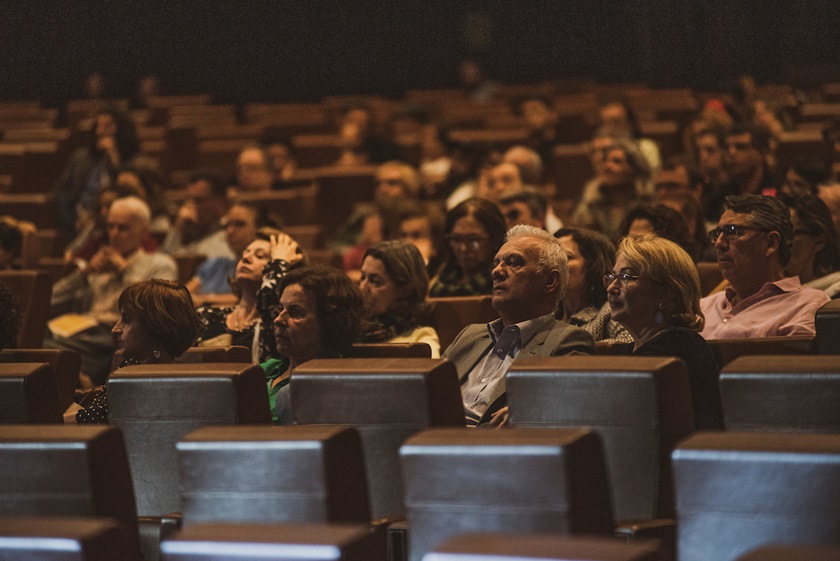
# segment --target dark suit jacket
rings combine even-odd
[[[559,356],[574,353],[592,354],[594,350],[594,341],[591,335],[584,330],[559,320],[553,320],[546,323],[517,354],[513,364],[522,358]],[[464,329],[443,353],[443,357],[454,363],[461,385],[465,382],[470,372],[493,347],[493,342],[486,324],[471,324]],[[496,391],[489,400],[491,404],[481,421],[489,420],[489,416],[506,404],[504,379],[496,386]]]

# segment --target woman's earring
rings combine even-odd
[[[661,325],[665,320],[665,318],[663,313],[661,307],[657,309],[657,310],[654,317],[654,320],[657,325]]]
[[[161,353],[157,350],[153,350],[152,354],[155,359],[158,360],[160,359]]]

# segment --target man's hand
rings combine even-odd
[[[492,427],[497,428],[507,427],[509,419],[509,407],[505,406],[497,411],[493,414],[491,416],[489,423]]]
[[[125,269],[127,263],[123,256],[111,246],[103,246],[91,259],[87,271],[97,273],[111,272],[120,273]]]
[[[270,252],[272,260],[284,260],[291,265],[295,265],[301,262],[303,257],[298,244],[295,240],[285,233],[281,233],[270,237]]]

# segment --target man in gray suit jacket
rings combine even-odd
[[[530,226],[516,225],[508,231],[507,240],[495,256],[493,272],[493,307],[501,317],[488,324],[474,324],[466,327],[442,355],[454,363],[459,375],[468,425],[489,421],[494,426],[506,425],[508,414],[505,396],[505,374],[513,363],[523,357],[542,357],[563,355],[575,352],[593,353],[594,341],[586,331],[554,318],[554,313],[565,292],[568,276],[568,265],[565,253],[558,240],[544,231]]]

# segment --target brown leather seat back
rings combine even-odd
[[[189,434],[176,445],[180,472],[183,521],[185,525],[215,522],[366,522],[370,520],[360,442],[357,433],[350,427],[331,426],[247,427],[205,427]]]
[[[350,351],[347,355],[347,358],[431,358],[431,348],[428,343],[422,342],[414,343],[358,343],[353,345]]]
[[[813,432],[840,432],[840,362],[836,356],[756,356],[742,357],[727,365],[721,372],[720,387],[726,430],[794,431]]]
[[[611,533],[612,514],[604,460],[598,435],[588,430],[537,429],[514,428],[496,431],[461,428],[427,430],[409,438],[400,450],[409,532],[409,561],[421,561],[424,555],[446,539],[466,532],[555,533]]]
[[[81,365],[81,358],[78,352],[68,350],[50,349],[36,349],[5,349],[0,352],[0,362],[47,362],[52,366],[57,386],[59,405],[62,411],[66,410],[69,405],[73,402],[75,389],[79,386],[79,376]]]
[[[464,414],[456,371],[453,364],[445,360],[406,358],[402,359],[330,359],[309,361],[296,369],[290,384],[291,400],[295,421],[300,424],[347,424],[355,426],[360,435],[365,459],[372,517],[404,518],[403,489],[399,475],[399,448],[406,438],[419,431],[433,426],[464,426]]]
[[[840,299],[835,299],[825,304],[817,310],[815,315],[816,343],[817,349],[820,354],[840,354]]]
[[[511,426],[567,428],[588,427],[600,434],[607,463],[616,518],[620,520],[673,516],[673,501],[669,465],[671,452],[678,441],[694,429],[690,388],[685,366],[679,359],[670,358],[612,356],[571,356],[519,360],[506,375]]]
[[[53,369],[48,363],[0,363],[0,424],[25,424],[62,423],[62,410],[59,405]]]
[[[130,547],[131,540],[127,536],[125,531],[115,520],[102,518],[78,517],[48,517],[21,516],[0,518],[0,559],[22,561],[106,561],[139,559],[137,552]]]
[[[497,561],[501,558],[534,561],[578,561],[582,560],[615,561],[656,561],[660,559],[657,544],[642,540],[638,543],[624,543],[608,537],[581,537],[542,535],[537,536],[500,533],[477,533],[460,535],[447,540],[426,556],[426,561]]]
[[[793,336],[789,337],[775,337],[755,338],[708,340],[709,344],[712,349],[719,364],[723,367],[741,356],[756,355],[804,355],[813,354],[814,338],[809,336]]]
[[[20,310],[20,319],[17,342],[18,348],[38,348],[42,346],[46,330],[46,326],[50,311],[50,304],[52,292],[52,281],[47,273],[34,270],[19,270],[17,271],[0,271],[0,284],[4,285],[18,298]]]
[[[251,351],[248,347],[236,345],[222,347],[189,347],[183,354],[178,357],[177,362],[184,363],[230,362],[235,363],[251,363]]]
[[[462,297],[429,298],[428,302],[433,305],[432,318],[431,323],[435,328],[439,338],[441,350],[445,350],[465,327],[474,323],[486,323],[499,317],[492,307],[492,296]]]
[[[0,427],[0,516],[78,516],[111,517],[118,521],[126,531],[132,548],[138,548],[138,531],[134,496],[123,437],[118,429],[105,426],[84,426],[9,425]]]
[[[680,561],[733,561],[746,552],[765,544],[839,545],[840,538],[840,434],[809,434],[757,432],[699,432],[682,441],[672,454],[677,516],[677,556]]]
[[[175,443],[188,433],[202,426],[264,423],[269,425],[270,419],[265,374],[259,366],[233,363],[192,364],[138,365],[125,367],[111,374],[108,386],[109,421],[123,430],[129,455],[139,514],[143,516],[158,516],[179,510],[179,497]]]
[[[368,526],[351,524],[331,525],[311,524],[254,524],[244,525],[200,524],[186,527],[171,539],[164,542],[161,547],[164,561],[202,561],[221,559],[220,555],[230,555],[224,559],[271,561],[385,561],[384,546],[380,535],[371,532]]]
[[[840,561],[840,546],[830,547],[822,547],[795,545],[769,545],[757,548],[738,558],[738,561],[797,561],[801,560],[816,561]]]

